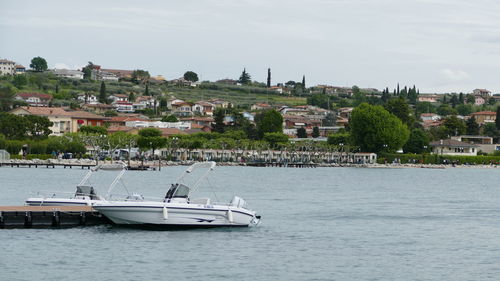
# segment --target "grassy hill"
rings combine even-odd
[[[249,106],[258,102],[288,105],[292,106],[306,104],[306,98],[302,97],[284,96],[269,90],[265,87],[260,86],[244,86],[230,85],[208,82],[204,82],[195,87],[188,86],[174,85],[167,82],[150,83],[148,87],[148,93],[159,98],[169,98],[173,96],[191,102],[216,98],[227,100],[239,106]],[[97,81],[68,79],[69,78],[59,78],[50,73],[26,73],[23,78],[8,76],[0,76],[0,87],[10,87],[13,93],[22,92],[39,92],[53,95],[55,105],[76,105],[76,99],[79,93],[90,93],[98,96],[100,90],[101,82]],[[122,94],[129,94],[133,92],[137,96],[142,95],[146,93],[146,85],[123,81],[119,82],[105,82],[106,86],[106,93],[109,95],[121,93]]]

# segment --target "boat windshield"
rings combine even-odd
[[[75,196],[88,196],[92,199],[97,199],[97,196],[92,186],[77,186],[77,190],[76,191]]]
[[[188,186],[182,184],[176,183],[178,184],[172,184],[172,185],[167,193],[165,197],[165,199],[178,198],[188,198],[189,192],[190,190]]]

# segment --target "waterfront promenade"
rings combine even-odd
[[[306,162],[245,162],[226,161],[222,162],[217,162],[217,166],[266,167],[310,168],[315,167],[343,167],[366,168],[391,169],[412,168],[420,168],[437,169],[454,168],[493,169],[500,168],[500,165],[481,165],[469,165],[465,164],[461,165],[427,164],[400,163],[394,164],[364,163],[315,163],[314,161]],[[13,159],[0,161],[0,167],[33,168],[65,168],[87,169],[96,165],[96,161],[88,159],[50,159],[44,160],[36,159],[30,160]],[[143,167],[147,169],[157,169],[161,164],[161,167],[176,166],[187,166],[197,161],[192,160],[174,161],[159,160],[148,161],[130,160],[130,169],[138,170],[138,168]],[[99,164],[117,162],[127,163],[127,161],[114,161],[108,160],[106,161],[98,161]]]

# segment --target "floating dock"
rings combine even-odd
[[[108,224],[111,222],[106,218],[89,206],[0,206],[0,228],[59,228],[95,225]]]
[[[43,163],[23,162],[0,162],[0,167],[3,166],[18,167],[16,168],[23,167],[27,167],[29,168],[33,167],[38,168],[38,166],[43,167],[50,168],[54,168],[57,166],[61,166],[65,168],[69,168],[71,169],[74,167],[81,167],[81,169],[90,169],[90,168],[95,166],[95,164],[85,164],[55,163]]]
[[[246,166],[261,167],[279,167],[300,168],[314,168],[318,167],[318,164],[314,163],[305,163],[293,162],[289,163],[279,162],[250,162],[245,164]]]

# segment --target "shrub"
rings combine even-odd
[[[23,142],[14,140],[10,140],[5,142],[5,150],[11,154],[12,155],[17,154],[21,151],[23,144]]]

